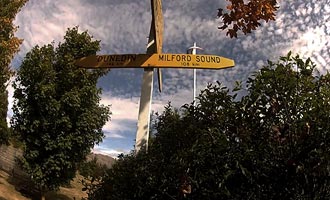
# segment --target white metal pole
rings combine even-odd
[[[193,78],[194,84],[193,88],[194,86],[193,91],[193,95],[194,105],[196,105],[196,80],[197,82],[196,77],[196,69],[193,69]]]
[[[196,94],[197,82],[196,69],[193,69],[193,97],[194,105],[196,105]],[[194,44],[194,45],[187,50],[190,50],[191,54],[196,55],[197,53],[197,49],[202,50],[203,50],[202,48],[198,47],[197,46],[195,41]]]

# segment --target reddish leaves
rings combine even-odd
[[[227,28],[227,33],[231,38],[236,37],[239,31],[243,32],[244,34],[251,33],[251,31],[256,29],[256,28],[261,25],[259,21],[263,20],[267,22],[270,20],[275,20],[275,13],[278,8],[277,4],[277,0],[250,0],[245,4],[246,0],[226,0],[230,2],[225,10],[229,12],[223,12],[223,9],[218,9],[218,17],[222,19],[223,25],[218,28],[226,31]]]

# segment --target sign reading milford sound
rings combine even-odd
[[[75,64],[81,67],[88,68],[149,68],[188,68],[211,69],[218,69],[232,67],[235,65],[233,60],[215,55],[203,55],[181,54],[122,54],[120,55],[97,55],[85,57],[77,60]]]

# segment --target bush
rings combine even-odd
[[[144,151],[123,156],[116,163],[103,177],[101,181],[89,190],[89,199],[93,200],[106,199],[116,200],[141,199],[211,199],[326,199],[330,197],[330,73],[319,76],[313,75],[314,65],[309,59],[303,60],[298,56],[293,57],[290,52],[286,57],[281,57],[277,63],[270,62],[247,81],[247,94],[241,99],[235,98],[241,88],[230,91],[219,83],[215,85],[210,85],[199,95],[197,105],[184,105],[179,112],[169,105],[165,109],[164,113],[158,117],[156,127],[157,132],[149,147],[148,152]]]

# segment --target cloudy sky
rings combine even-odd
[[[259,69],[269,60],[276,60],[279,56],[284,55],[290,50],[301,55],[306,58],[310,56],[323,74],[329,68],[330,58],[330,0],[305,0],[279,1],[280,6],[276,21],[265,24],[252,34],[245,36],[241,34],[237,40],[226,37],[225,33],[217,29],[220,22],[216,17],[218,8],[225,7],[226,0],[163,0],[164,30],[163,53],[186,53],[187,48],[195,42],[204,49],[203,54],[213,54],[234,59],[237,65],[233,68],[218,70],[197,70],[197,91],[204,89],[208,83],[219,81],[230,87],[237,80],[243,81],[255,71]],[[145,0],[30,0],[18,15],[15,22],[19,27],[16,35],[24,40],[20,52],[15,58],[13,64],[14,68],[18,68],[25,55],[33,46],[47,44],[53,41],[60,42],[65,34],[66,29],[79,25],[79,30],[83,31],[88,30],[96,39],[101,40],[102,51],[98,54],[145,53],[151,19],[150,0]],[[112,119],[104,128],[106,137],[100,145],[95,147],[95,151],[115,156],[119,153],[126,153],[133,149],[135,136],[143,69],[115,69],[99,80],[99,86],[103,89],[102,104],[111,104]],[[163,69],[163,93],[158,92],[156,82],[154,88],[152,110],[162,111],[164,106],[170,101],[177,107],[192,101],[193,70],[173,69]]]

